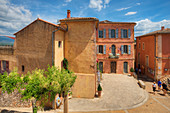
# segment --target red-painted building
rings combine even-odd
[[[140,36],[136,37],[136,66],[138,69],[141,68],[142,74],[146,75],[155,80],[157,80],[165,77],[170,75],[170,28],[163,29],[165,28],[163,27],[162,26],[161,30],[156,31]]]
[[[134,63],[135,59],[134,54],[134,27],[136,24],[137,23],[129,22],[113,22],[106,20],[104,21],[100,21],[99,24],[99,28],[97,34],[97,58],[99,62],[99,66],[100,70],[104,73],[114,73],[119,74],[130,73],[130,69],[133,68],[134,68]]]

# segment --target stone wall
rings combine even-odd
[[[21,95],[16,91],[12,92],[14,93],[8,94],[6,91],[5,93],[1,92],[0,99],[0,107],[31,107],[31,102],[29,101],[22,101],[21,99]]]

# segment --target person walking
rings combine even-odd
[[[161,89],[162,82],[161,82],[159,78],[158,83],[158,91],[162,90]]]
[[[156,88],[156,84],[155,81],[152,85],[153,89],[153,94],[155,95]]]
[[[163,95],[165,96],[167,93],[168,89],[166,84],[165,83],[164,81],[162,85],[163,89]]]

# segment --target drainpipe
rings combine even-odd
[[[157,60],[156,53],[156,35],[154,35],[154,45],[155,43],[154,52],[154,81],[156,81],[156,58]]]
[[[54,43],[53,45],[54,39],[54,33],[58,31],[59,30],[69,31],[68,30],[68,26],[65,22],[65,24],[67,27],[67,29],[66,30],[61,27],[59,27],[55,30],[52,32],[52,66],[54,66],[54,57],[53,54],[54,56],[54,51],[53,47]]]

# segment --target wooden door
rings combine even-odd
[[[116,62],[111,62],[111,73],[116,73]]]

